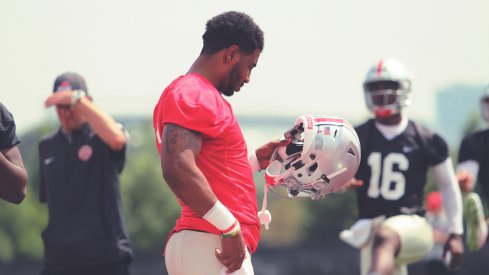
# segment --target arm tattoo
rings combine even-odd
[[[165,152],[169,154],[177,153],[188,149],[192,151],[196,156],[199,154],[201,147],[201,142],[202,136],[200,133],[181,127],[177,125],[168,123],[165,126],[163,133],[162,143],[165,147]]]

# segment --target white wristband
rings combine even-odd
[[[213,225],[218,229],[221,231],[223,231],[227,230],[235,224],[236,220],[237,220],[229,210],[218,200],[217,201],[212,208],[208,210],[208,212],[202,217],[206,220]]]
[[[253,172],[257,172],[261,170],[261,169],[258,158],[257,159],[256,152],[254,151],[252,151],[248,153],[248,159]]]

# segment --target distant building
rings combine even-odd
[[[445,138],[452,149],[457,150],[460,142],[464,135],[467,128],[472,126],[475,127],[480,123],[480,105],[479,101],[483,87],[481,86],[465,84],[455,84],[440,90],[435,94],[436,110],[436,124],[435,129]]]

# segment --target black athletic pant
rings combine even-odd
[[[43,270],[41,275],[129,275],[129,261],[121,261],[123,262],[118,262],[82,268],[65,270],[58,270],[54,271],[50,270]]]

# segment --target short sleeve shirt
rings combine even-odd
[[[20,141],[16,134],[16,126],[12,115],[4,105],[0,102],[0,150],[8,149],[20,143]]]
[[[199,74],[190,74],[176,79],[164,90],[154,110],[153,120],[158,151],[161,155],[161,135],[167,123],[175,124],[187,129],[201,133],[203,138],[201,149],[196,164],[205,176],[217,197],[231,212],[240,222],[246,244],[252,253],[256,248],[259,238],[259,224],[257,216],[257,209],[256,192],[251,168],[247,156],[247,148],[239,125],[230,105],[210,82]],[[219,230],[195,213],[179,200],[182,207],[181,214],[173,231],[188,229],[220,234]]]
[[[40,201],[48,203],[48,223],[42,234],[44,245],[44,258],[45,268],[51,270],[61,270],[91,266],[126,260],[132,257],[132,250],[124,220],[122,203],[120,195],[120,183],[119,178],[124,166],[126,157],[126,147],[118,151],[113,151],[94,131],[87,123],[80,129],[73,131],[69,134],[64,133],[61,128],[49,135],[43,138],[39,144],[39,193]]]

